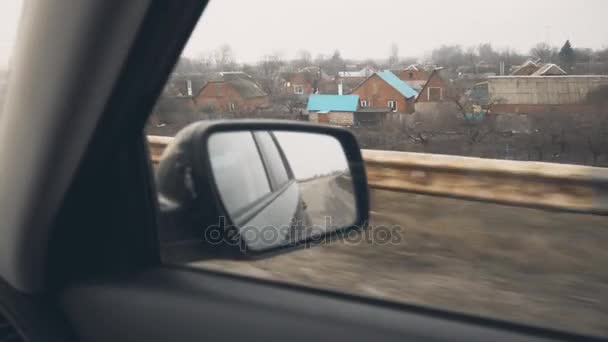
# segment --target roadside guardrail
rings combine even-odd
[[[537,162],[500,160],[418,153],[372,150],[363,150],[369,187],[373,188],[458,198],[548,209],[608,215],[608,169],[595,167]],[[158,163],[165,148],[174,138],[157,136],[148,136],[152,162]]]

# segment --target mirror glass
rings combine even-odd
[[[208,139],[208,148],[211,170],[222,203],[230,220],[249,249],[256,251],[325,236],[329,232],[354,225],[357,216],[354,189],[348,162],[341,144],[335,137],[323,134],[285,131],[235,131],[213,133]]]

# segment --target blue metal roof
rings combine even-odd
[[[407,98],[417,97],[418,93],[403,81],[397,77],[394,73],[388,70],[377,72],[376,74]]]
[[[314,94],[309,96],[307,107],[308,112],[334,111],[353,112],[358,109],[359,97],[358,95],[324,95]]]

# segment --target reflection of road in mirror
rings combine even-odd
[[[303,204],[300,227],[307,231],[303,235],[319,234],[350,226],[356,221],[356,210],[353,186],[349,168],[345,153],[339,141],[334,137],[318,134],[295,132],[274,132],[289,163],[293,173],[299,185]]]
[[[316,177],[301,181],[298,181],[305,206],[304,214],[307,218],[306,222],[317,229],[324,231],[330,231],[351,225],[355,222],[356,214],[355,200],[352,182],[349,171],[335,172],[334,174]]]

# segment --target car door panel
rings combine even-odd
[[[288,242],[289,234],[291,230],[291,224],[296,217],[297,211],[301,201],[300,196],[299,186],[294,180],[286,185],[284,189],[265,207],[262,209],[241,228],[241,233],[248,241],[248,245],[253,251],[257,251],[271,248],[276,245],[276,241],[283,241]],[[249,233],[252,237],[248,238]]]
[[[347,295],[272,283],[187,268],[161,267],[124,278],[84,283],[69,288],[61,295],[61,303],[81,341],[226,341],[250,339],[263,340],[315,341],[319,339],[333,341],[394,341],[413,340],[436,341],[495,341],[499,340],[540,341],[545,337],[522,334],[540,334],[539,330],[523,327],[515,330],[509,323],[488,321],[487,326],[475,324],[476,318],[453,320],[441,315],[410,312],[397,305],[371,300],[354,298]],[[548,337],[561,336],[543,332]]]

